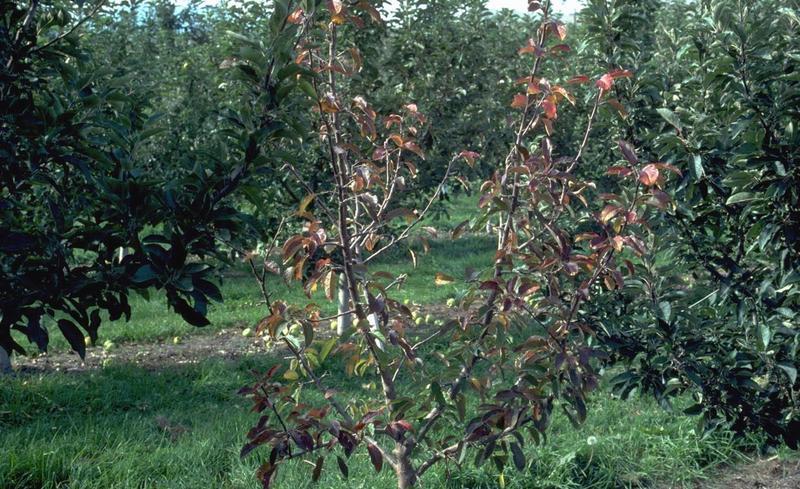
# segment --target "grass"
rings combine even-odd
[[[153,371],[126,364],[75,375],[47,374],[3,380],[0,384],[0,441],[4,454],[0,459],[0,488],[13,489],[68,487],[72,489],[153,488],[257,488],[253,475],[259,460],[268,454],[261,450],[241,461],[238,454],[246,432],[258,416],[248,412],[249,402],[234,393],[251,380],[250,369],[266,369],[275,360],[267,356],[250,356],[236,364],[217,360]],[[501,475],[506,488],[598,488],[639,487],[660,481],[675,487],[703,476],[707,469],[737,458],[731,437],[724,433],[703,437],[694,432],[694,419],[665,412],[648,399],[619,400],[602,391],[593,398],[588,423],[576,431],[563,416],[556,415],[547,444],[526,447],[530,469],[522,474],[510,467],[501,472],[490,461],[478,469],[468,462],[463,470],[446,474],[443,466],[426,474],[426,487],[470,488],[501,488]],[[341,480],[331,458],[318,487],[332,488],[394,488],[394,482],[386,469],[376,476],[362,447],[351,457],[349,481]],[[310,466],[302,461],[281,468],[276,487],[310,488]],[[345,397],[364,395],[358,380],[338,377],[331,379]],[[159,417],[188,430],[174,438],[158,426]]]
[[[252,380],[252,370],[264,371],[278,359],[272,354],[246,356],[234,363],[212,358],[198,364],[174,365],[155,370],[116,363],[102,369],[73,374],[49,373],[0,379],[0,489],[57,488],[86,489],[161,488],[257,488],[253,473],[266,451],[258,451],[242,461],[238,456],[247,431],[258,417],[249,412],[249,402],[234,393]],[[510,467],[501,471],[489,461],[479,468],[468,462],[458,471],[441,465],[426,474],[425,487],[463,488],[607,488],[642,487],[657,484],[678,488],[706,475],[714,467],[737,459],[736,444],[727,432],[704,437],[694,431],[695,419],[665,412],[647,398],[620,401],[602,389],[592,398],[588,422],[577,431],[557,413],[546,444],[525,447],[529,468],[521,473]],[[252,325],[264,315],[256,284],[244,274],[226,278],[223,288],[226,301],[210,311],[212,326],[199,330],[184,324],[159,300],[132,299],[134,315],[131,323],[111,322],[100,328],[101,341],[144,342]],[[417,268],[395,297],[425,304],[441,303],[458,292],[459,285],[434,287],[434,275],[440,271],[459,278],[467,268],[481,269],[491,263],[493,241],[488,237],[470,236],[457,241],[432,240],[430,254],[420,255]],[[341,481],[333,459],[329,459],[318,488],[391,488],[396,486],[387,468],[376,476],[363,448],[351,457],[349,481]],[[310,465],[297,461],[280,469],[276,487],[310,488]],[[328,379],[344,397],[363,397],[366,391],[358,379],[343,377],[332,368]],[[411,271],[407,251],[399,250],[382,258],[375,268],[397,274]],[[470,215],[471,199],[457,199],[443,228]],[[274,282],[273,289],[289,301],[306,300],[299,290]],[[54,331],[53,349],[67,349],[66,343]],[[163,429],[165,419],[170,429]]]
[[[167,307],[166,300],[160,291],[151,291],[149,301],[136,294],[131,295],[130,302],[133,313],[131,320],[105,321],[99,331],[99,345],[108,339],[114,343],[157,342],[177,336],[182,337],[197,334],[209,334],[224,328],[253,326],[267,314],[257,284],[244,266],[223,279],[222,287],[224,303],[210,305],[209,313],[210,327],[196,328],[185,323]],[[453,241],[442,237],[430,240],[430,252],[425,254],[418,243],[413,244],[418,259],[415,270],[407,248],[400,247],[381,257],[373,267],[373,271],[386,271],[396,276],[405,273],[409,275],[404,288],[393,294],[393,298],[402,300],[411,299],[420,304],[442,303],[456,292],[459,285],[434,286],[434,278],[437,272],[442,272],[457,278],[463,277],[466,268],[480,269],[491,265],[494,242],[490,237],[472,235]],[[448,215],[428,223],[439,229],[446,230],[468,218],[475,203],[474,197],[461,196],[453,199],[449,205]],[[297,304],[309,301],[298,285],[288,286],[274,276],[269,282],[269,288],[275,297]],[[50,351],[68,351],[69,346],[52,320],[43,319],[50,332]],[[320,291],[312,299],[331,314],[335,308]],[[13,335],[20,345],[28,345],[27,340],[20,333],[13,331]],[[32,344],[28,351],[33,352],[37,349]]]

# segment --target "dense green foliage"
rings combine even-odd
[[[269,142],[285,137],[283,124],[278,121],[281,96],[296,85],[283,82],[298,71],[290,68],[289,49],[297,29],[282,22],[272,22],[273,44],[263,44],[235,35],[236,43],[262,48],[259,60],[272,60],[259,71],[231,61],[241,82],[238,112],[218,106],[189,111],[196,74],[156,80],[165,71],[147,61],[149,42],[157,44],[155,59],[175,64],[179,53],[168,30],[179,28],[166,5],[156,5],[157,28],[151,21],[140,22],[135,7],[107,20],[122,35],[109,41],[101,30],[81,47],[76,28],[97,14],[102,2],[90,11],[34,2],[25,8],[18,2],[3,3],[2,155],[2,267],[0,345],[7,351],[24,351],[10,336],[11,328],[19,330],[44,350],[49,339],[42,317],[54,320],[75,351],[84,353],[84,332],[95,339],[103,310],[113,320],[129,315],[128,294],[132,289],[146,294],[151,287],[165,290],[169,305],[189,323],[203,326],[209,300],[223,300],[212,280],[212,258],[224,261],[226,249],[242,247],[260,228],[257,209],[245,215],[230,196],[236,190],[246,196],[270,162],[266,152]],[[221,114],[212,138],[205,134],[205,120],[212,111]],[[183,41],[191,44],[195,33],[191,17]],[[128,46],[143,48],[137,53],[126,52]],[[162,107],[170,116],[159,122]],[[140,66],[147,75],[137,80]]]
[[[650,245],[653,252],[636,265],[640,272],[621,295],[599,312],[610,349],[631,368],[615,380],[623,394],[639,386],[667,402],[670,395],[688,390],[696,395],[697,403],[689,412],[702,414],[708,427],[727,422],[738,432],[762,428],[773,438],[797,447],[800,422],[796,408],[798,348],[797,312],[800,299],[800,270],[797,213],[799,201],[797,120],[800,85],[797,2],[707,2],[666,4],[618,1],[590,3],[582,15],[595,49],[608,55],[610,61],[637,72],[636,80],[621,89],[619,97],[628,115],[615,126],[656,158],[674,164],[683,171],[683,178],[672,193],[671,211],[658,223],[659,235]],[[631,45],[646,46],[653,54],[637,56]]]

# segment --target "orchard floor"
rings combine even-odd
[[[721,472],[715,482],[708,487],[699,482],[698,487],[707,487],[715,489],[800,489],[800,461],[793,459],[770,458],[739,465]]]
[[[0,380],[0,446],[5,453],[0,459],[0,489],[57,488],[256,488],[253,471],[264,454],[256,452],[243,461],[237,456],[247,430],[255,420],[246,401],[235,392],[253,378],[252,371],[262,371],[282,358],[281,351],[266,352],[259,339],[242,336],[242,328],[226,328],[202,334],[190,334],[173,341],[121,344],[107,350],[100,347],[89,348],[85,363],[65,351],[17,361],[17,376]],[[469,488],[619,488],[626,487],[738,489],[800,489],[800,464],[785,453],[767,460],[751,460],[740,451],[750,444],[723,432],[705,436],[695,433],[693,418],[665,411],[645,397],[621,401],[602,389],[591,402],[589,421],[577,431],[562,417],[556,417],[547,444],[525,448],[530,467],[522,474],[510,467],[501,471],[488,463],[479,468],[467,463],[463,470],[448,474],[441,470],[429,473],[424,487]],[[301,462],[282,470],[275,487],[374,488],[392,488],[392,480],[387,471],[374,475],[365,452],[352,457],[350,481],[340,481],[337,470],[326,470],[318,487],[309,483],[310,468]],[[354,396],[364,395],[358,380],[337,377],[337,388]]]
[[[248,430],[259,418],[237,391],[276,363],[285,363],[281,350],[268,351],[259,339],[241,334],[266,315],[256,284],[243,273],[227,276],[222,287],[225,302],[210,309],[211,326],[197,330],[180,322],[154,293],[152,300],[132,297],[132,322],[108,321],[100,330],[99,346],[88,347],[85,363],[73,354],[52,323],[50,354],[14,359],[17,375],[0,378],[0,489],[257,489],[253,472],[266,455],[258,449],[243,460],[238,456]],[[800,489],[798,463],[782,450],[778,458],[756,461],[745,455],[759,440],[741,440],[724,431],[707,434],[696,432],[696,419],[680,413],[692,401],[678,398],[674,411],[665,411],[650,398],[636,397],[622,401],[602,387],[590,400],[588,421],[578,430],[557,410],[545,444],[524,447],[528,466],[522,473],[509,466],[501,470],[489,461],[478,468],[468,459],[460,469],[438,467],[426,473],[423,488],[592,489],[633,488]],[[492,263],[494,239],[486,236],[468,236],[456,241],[432,238],[428,255],[418,250],[417,267],[394,298],[419,302],[420,316],[447,317],[446,301],[462,294],[463,283],[432,287],[438,271],[459,278],[466,269],[479,269]],[[310,483],[311,467],[302,461],[280,468],[274,487],[341,489],[393,489],[396,483],[386,469],[376,475],[365,450],[359,449],[350,458],[350,479],[342,480],[332,460],[327,462],[317,486]],[[335,359],[323,366],[329,381],[346,397],[364,398],[372,387],[344,374]],[[411,272],[406,252],[388,255],[375,266],[394,275]],[[294,303],[307,299],[299,288],[286,288],[277,280],[270,286],[283,298]],[[471,214],[466,200],[455,205],[450,222],[458,222]],[[320,401],[311,390],[304,390],[307,402]]]

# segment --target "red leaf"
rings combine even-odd
[[[260,480],[261,484],[264,489],[268,489],[270,487],[277,465],[274,465],[267,461],[260,466],[256,472],[256,477]]]
[[[362,9],[368,13],[373,21],[378,24],[383,24],[379,11],[374,7],[366,0],[360,0],[356,6],[356,8]]]
[[[302,8],[298,8],[287,17],[287,22],[293,24],[298,24],[302,23],[304,16],[304,11]]]
[[[317,460],[314,467],[312,474],[312,482],[317,482],[320,478],[324,462],[324,457],[320,456]]]
[[[383,460],[383,456],[377,446],[371,443],[368,443],[367,447],[372,464],[375,468],[376,472],[380,472],[382,468]]]
[[[536,43],[535,43],[533,39],[528,39],[527,44],[523,47],[518,50],[518,55],[529,54],[533,54],[538,57],[545,53]]]
[[[405,149],[410,151],[414,153],[422,159],[425,160],[425,156],[423,151],[422,150],[416,143],[412,142],[408,141],[410,142],[405,142],[402,147]]]
[[[614,79],[621,78],[631,78],[633,75],[632,71],[620,69],[616,69],[608,73],[609,76]]]
[[[513,99],[511,106],[513,108],[525,108],[527,104],[527,96],[524,94],[516,94]]]
[[[600,221],[604,224],[608,222],[622,210],[617,206],[612,205],[608,205],[600,212]]]
[[[614,98],[606,100],[606,103],[615,109],[620,115],[623,119],[627,117],[627,112],[624,106],[620,103],[618,99]]]
[[[584,75],[578,75],[565,82],[568,84],[582,84],[587,83],[591,80],[588,76]]]
[[[386,156],[387,152],[384,148],[379,147],[374,150],[372,155],[372,159],[377,161],[382,159]]]
[[[340,470],[340,471],[345,479],[347,479],[349,475],[349,469],[346,462],[345,461],[341,456],[337,456],[337,463]]]
[[[666,170],[667,170],[678,175],[678,176],[682,176],[682,172],[676,167],[673,165],[667,163],[663,163],[657,162],[656,163],[652,163],[652,165],[659,169]]]
[[[564,98],[568,100],[574,107],[575,103],[575,97],[562,87],[558,85],[556,85],[551,88],[551,91],[555,94],[557,99]]]
[[[654,205],[660,209],[664,209],[668,208],[671,201],[671,199],[669,195],[662,191],[657,189],[653,189],[651,199],[649,199],[647,203],[650,205]]]
[[[618,166],[612,166],[607,169],[606,174],[609,175],[617,175],[625,177],[631,174],[632,170],[626,167]]]
[[[545,116],[549,119],[555,119],[557,116],[557,107],[555,103],[549,100],[542,101],[542,109],[544,110]]]
[[[660,174],[658,168],[652,164],[648,164],[640,171],[639,176],[639,180],[645,185],[649,187],[655,185],[657,182]]]
[[[613,79],[610,74],[605,74],[595,82],[596,87],[603,91],[609,91],[613,85]]]
[[[620,150],[621,150],[625,159],[632,165],[636,165],[638,162],[638,158],[635,153],[635,149],[627,142],[623,140],[619,140],[618,142]]]
[[[480,154],[476,152],[464,150],[458,155],[464,158],[470,167],[474,167],[475,161],[478,158],[480,158]]]

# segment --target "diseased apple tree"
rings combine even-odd
[[[338,89],[340,77],[357,73],[359,53],[345,49],[342,38],[376,12],[364,1],[352,4],[304,1],[289,17],[310,29],[296,60],[314,73],[309,92],[320,115],[318,133],[329,151],[325,169],[332,182],[328,193],[309,194],[291,220],[299,221],[282,246],[285,274],[303,282],[308,291],[321,286],[332,299],[339,274],[350,292],[347,313],[355,315],[354,327],[340,339],[319,339],[318,331],[324,321],[316,305],[300,307],[267,298],[271,309],[258,329],[286,348],[293,360],[273,368],[241,393],[251,395],[259,420],[249,433],[243,456],[262,446],[268,453],[257,474],[264,487],[271,486],[280,467],[296,458],[312,462],[312,479],[317,480],[330,457],[347,477],[349,456],[363,447],[377,471],[393,470],[400,488],[417,486],[426,472],[437,464],[461,464],[468,452],[474,452],[477,465],[489,460],[525,469],[524,443],[542,440],[554,409],[560,408],[577,424],[587,416],[586,397],[597,384],[595,334],[584,316],[584,305],[606,290],[620,289],[633,268],[627,258],[647,252],[640,236],[647,231],[648,215],[668,198],[661,189],[673,166],[639,161],[634,149],[625,140],[611,143],[621,151],[620,163],[607,166],[602,186],[575,176],[582,159],[598,111],[617,80],[632,73],[616,69],[594,78],[566,75],[559,55],[566,51],[566,26],[551,16],[550,2],[529,2],[539,21],[530,40],[518,51],[529,66],[518,80],[519,93],[509,96],[515,131],[505,158],[495,162],[495,173],[481,185],[476,217],[453,230],[453,239],[470,229],[481,229],[490,218],[498,223],[498,243],[493,262],[465,277],[470,290],[444,325],[416,331],[409,310],[389,296],[400,278],[371,270],[372,259],[409,238],[426,211],[394,207],[393,202],[425,160],[414,138],[425,120],[414,104],[381,118],[362,96],[347,96]],[[343,399],[326,379],[320,364],[332,355],[340,357],[347,372],[376,387],[358,401]],[[583,136],[575,147],[558,149],[552,144],[559,113],[573,105],[585,112]],[[480,156],[466,149],[456,156],[444,172],[446,177],[458,159],[471,164]],[[314,402],[302,394],[307,387],[320,391],[322,402]],[[438,273],[438,284],[456,280]],[[299,322],[302,334],[288,325]]]

